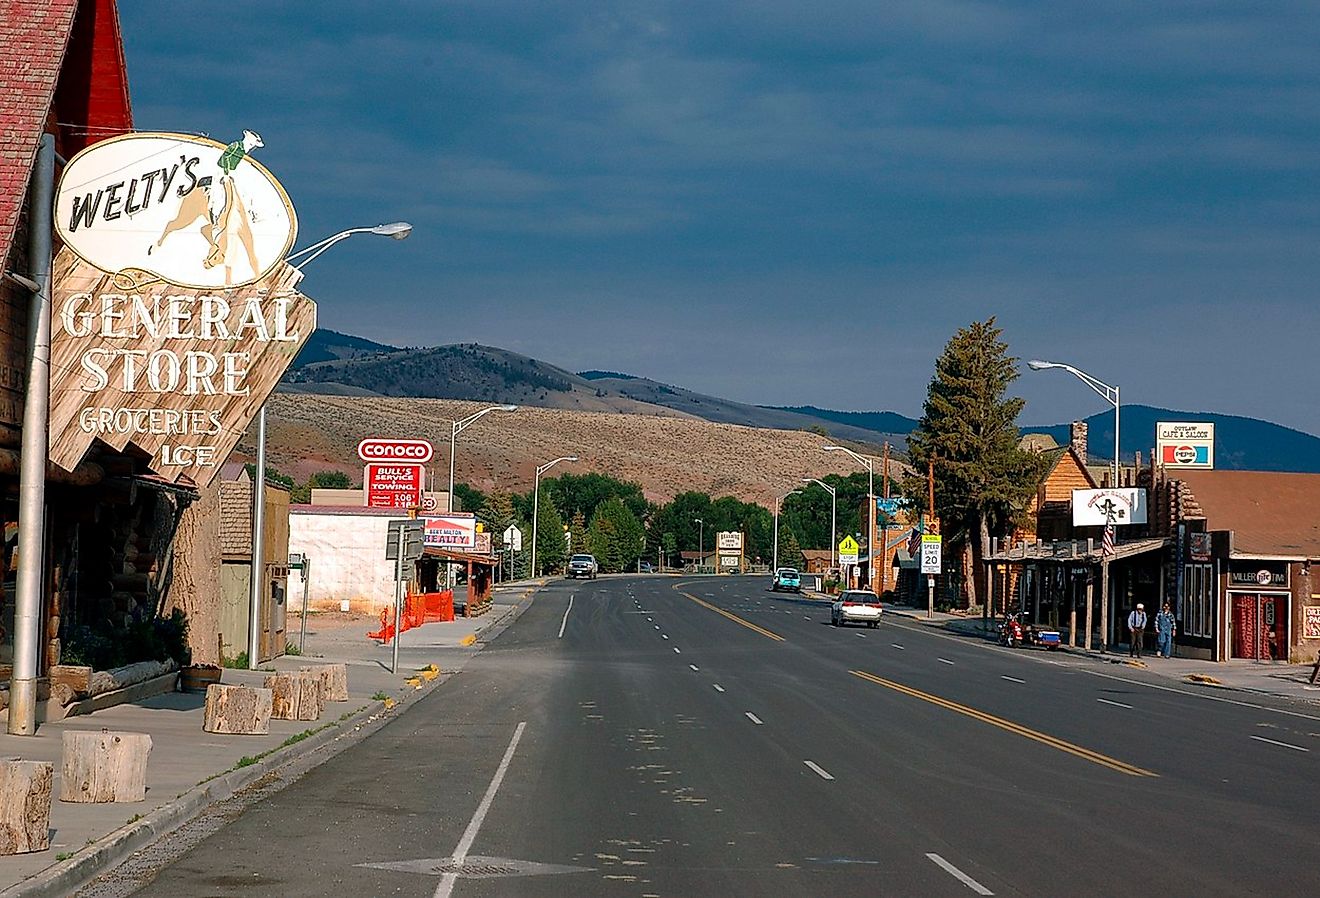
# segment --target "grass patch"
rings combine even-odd
[[[256,764],[263,755],[258,755],[256,756],[244,756],[239,759],[231,770],[241,769]]]
[[[300,656],[303,654],[301,650],[297,645],[290,641],[287,641],[285,649],[285,654],[289,656]]]
[[[131,825],[143,819],[143,814],[136,814],[127,820],[127,824]]]
[[[61,852],[56,854],[55,858],[57,862],[61,862],[66,860],[73,856],[73,852]]]
[[[384,691],[379,690],[371,696],[372,699],[378,701],[384,701],[390,698]]]
[[[224,668],[233,669],[248,669],[248,655],[246,651],[242,651],[235,656],[222,656],[221,663]]]

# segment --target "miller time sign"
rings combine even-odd
[[[132,134],[95,144],[71,159],[63,172],[56,198],[56,225],[64,244],[55,261],[53,281],[50,440],[51,462],[73,471],[96,440],[120,452],[132,446],[150,457],[149,468],[173,481],[186,474],[201,486],[209,483],[317,324],[315,303],[295,290],[302,274],[284,261],[296,237],[296,215],[281,185],[250,154],[263,144],[254,132],[227,145],[188,135],[152,133]]]

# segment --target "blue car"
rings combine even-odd
[[[779,568],[775,574],[772,583],[772,591],[784,591],[801,592],[801,581],[799,572],[792,568]]]

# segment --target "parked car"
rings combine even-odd
[[[638,566],[638,573],[654,573],[655,569],[653,565],[646,561],[639,561]]]
[[[772,580],[771,591],[779,591],[783,590],[801,593],[801,582],[800,573],[796,569],[784,567],[777,570]]]
[[[567,568],[566,577],[570,579],[584,578],[594,580],[598,573],[598,563],[592,554],[573,554],[570,559]]]
[[[837,627],[852,622],[865,623],[868,627],[875,628],[879,626],[882,613],[882,608],[879,597],[869,590],[847,590],[840,595],[831,606],[831,624]]]

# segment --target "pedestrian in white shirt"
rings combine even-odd
[[[1147,617],[1142,603],[1138,603],[1127,619],[1127,625],[1129,632],[1129,655],[1140,658],[1142,654],[1142,643],[1147,622]]]

